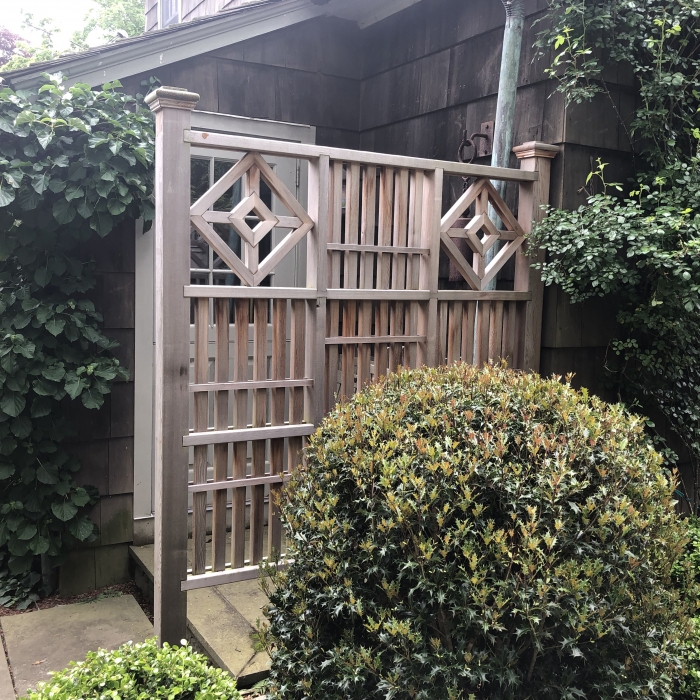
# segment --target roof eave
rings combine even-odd
[[[73,60],[64,60],[51,64],[42,64],[33,71],[23,71],[17,75],[8,74],[4,76],[14,89],[29,89],[40,83],[42,73],[62,72],[67,85],[79,82],[97,85],[156,69],[163,66],[214,50],[326,14],[324,8],[313,4],[308,0],[280,0],[271,4],[246,7],[244,12],[220,15],[213,21],[183,25],[178,32],[148,35],[148,41],[107,46],[95,55],[77,57]]]

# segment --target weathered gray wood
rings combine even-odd
[[[188,130],[183,134],[186,142],[201,148],[227,148],[240,151],[255,151],[262,154],[276,154],[308,159],[315,159],[325,155],[335,161],[372,165],[425,170],[442,169],[445,174],[507,181],[526,182],[536,181],[538,173],[506,168],[497,168],[446,161],[415,158],[364,151],[358,151],[260,139]]]
[[[191,484],[188,488],[189,493],[216,492],[227,489],[269,484],[270,485],[280,485],[288,481],[292,475],[284,474],[275,474],[261,477],[251,477],[240,480],[234,480],[232,479],[220,481],[214,481],[201,484]]]
[[[325,339],[325,345],[344,345],[342,346],[361,344],[381,344],[385,345],[397,343],[412,343],[425,342],[426,337],[418,335],[413,336],[403,335],[395,335],[394,334],[381,336],[345,336],[329,337]]]
[[[214,304],[216,339],[214,380],[220,385],[227,383],[229,378],[230,324],[228,299],[217,299]],[[213,568],[216,572],[224,569],[226,557],[226,519],[227,491],[216,491],[213,496],[212,531]],[[214,427],[218,430],[228,429],[229,392],[226,390],[216,392],[214,399]],[[229,448],[226,443],[214,446],[214,480],[220,482],[226,480],[228,473],[228,462]]]
[[[537,142],[529,142],[513,149],[521,164],[521,169],[530,172],[539,172],[539,180],[527,185],[521,184],[520,189],[518,218],[520,227],[528,234],[532,229],[532,224],[541,220],[545,216],[541,206],[549,203],[549,196],[551,161],[559,151],[559,147]],[[539,272],[531,267],[533,260],[520,249],[516,254],[514,290],[529,290],[533,297],[527,304],[516,333],[522,337],[523,369],[539,371],[540,363],[544,287]],[[534,259],[542,261],[545,254],[539,250]]]
[[[272,379],[278,381],[284,380],[286,373],[286,354],[287,300],[274,300],[272,311],[272,354],[271,358],[272,370]],[[279,502],[281,492],[280,487],[270,484],[268,515],[268,554],[275,552],[280,553],[282,540],[282,524],[280,519]],[[285,388],[275,388],[271,393],[271,425],[283,425],[285,418]],[[284,439],[275,439],[270,441],[270,475],[281,475],[284,471]]]
[[[292,424],[280,426],[268,426],[222,431],[213,430],[202,433],[191,433],[182,439],[182,443],[186,447],[201,445],[213,445],[223,443],[234,443],[239,444],[249,441],[262,441],[270,439],[306,436],[312,434],[315,429],[312,424]]]
[[[213,298],[248,299],[316,299],[316,289],[274,287],[241,287],[218,285],[213,286],[205,285],[184,286],[184,296],[188,298],[196,298],[200,297]]]
[[[197,384],[192,384],[189,388],[191,393],[206,392],[219,392],[237,390],[275,389],[310,386],[309,387],[313,386],[313,379],[300,379],[296,380],[288,379],[283,380],[266,380],[258,381],[228,382]]]
[[[147,96],[146,101],[156,116],[155,198],[156,202],[154,287],[155,291],[154,434],[155,494],[154,609],[154,628],[160,643],[179,644],[186,636],[187,601],[181,587],[187,576],[187,487],[188,455],[180,440],[188,431],[189,416],[188,387],[189,357],[189,304],[182,294],[183,287],[189,283],[190,240],[189,235],[190,148],[182,139],[183,131],[189,129],[192,111],[199,98],[197,94],[161,87]]]

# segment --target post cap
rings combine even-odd
[[[531,158],[535,157],[552,159],[557,155],[560,150],[560,147],[555,145],[549,144],[543,142],[531,141],[515,147],[514,146],[513,151],[519,159]]]
[[[157,112],[164,108],[193,110],[200,98],[199,94],[190,92],[183,88],[164,86],[149,93],[145,98],[145,102],[153,112]]]

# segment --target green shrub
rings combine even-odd
[[[330,414],[309,442],[307,462],[290,483],[283,508],[292,562],[285,571],[271,572],[269,626],[260,633],[272,656],[270,687],[272,698],[374,699],[383,698],[464,698],[541,699],[668,697],[681,665],[682,644],[690,625],[685,599],[671,583],[672,566],[685,547],[684,530],[673,509],[673,482],[644,433],[644,420],[559,382],[493,367],[458,366],[403,372],[368,388]]]
[[[40,684],[38,690],[29,693],[25,700],[157,700],[240,700],[235,681],[223,671],[209,665],[205,657],[195,652],[189,646],[173,647],[166,644],[160,650],[154,638],[140,644],[127,643],[115,651],[90,652],[84,662],[74,663],[67,669],[54,675],[50,683]]]

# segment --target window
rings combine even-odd
[[[179,0],[159,0],[160,8],[160,27],[163,28],[175,23],[179,22]]]

